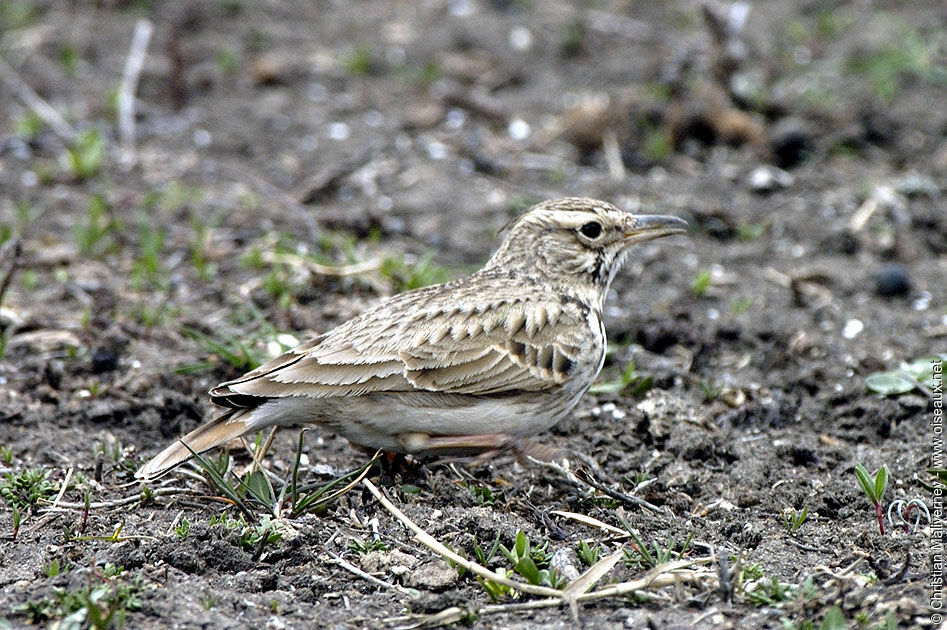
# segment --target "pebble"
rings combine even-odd
[[[440,559],[426,563],[408,574],[405,582],[407,586],[428,590],[439,591],[443,590],[453,585],[458,580],[458,574],[456,570],[450,567]]]
[[[755,168],[751,173],[749,177],[749,186],[754,192],[763,193],[771,192],[791,186],[794,182],[793,176],[784,170],[771,165],[766,165]]]
[[[875,292],[879,295],[886,297],[894,297],[907,295],[911,290],[911,285],[906,268],[903,265],[895,263],[884,264],[874,275],[875,285]]]

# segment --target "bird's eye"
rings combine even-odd
[[[602,227],[600,223],[594,221],[584,224],[580,229],[581,233],[586,237],[590,239],[596,239],[601,235],[602,231]]]

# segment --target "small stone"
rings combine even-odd
[[[578,577],[580,573],[576,566],[578,558],[572,548],[564,547],[557,550],[550,559],[549,564],[550,568],[555,570],[562,576],[571,582]]]
[[[752,171],[749,177],[749,186],[754,192],[763,193],[771,192],[791,186],[794,182],[793,176],[787,172],[777,167],[770,165],[765,165],[757,168]]]
[[[875,290],[877,294],[885,297],[895,297],[907,295],[911,290],[911,285],[906,268],[902,265],[895,263],[890,263],[883,266],[874,274],[875,286]]]
[[[457,581],[458,575],[456,570],[450,567],[441,560],[436,560],[425,564],[407,575],[406,585],[412,587],[435,591],[443,590],[451,586]]]

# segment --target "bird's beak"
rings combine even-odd
[[[658,215],[631,215],[626,223],[624,234],[624,240],[626,244],[631,244],[645,241],[673,234],[686,232],[687,222],[677,217]]]

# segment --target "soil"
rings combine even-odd
[[[935,508],[928,480],[936,393],[921,389],[889,398],[866,390],[865,377],[944,350],[947,333],[947,139],[945,14],[941,2],[883,3],[764,2],[749,4],[482,1],[269,3],[242,1],[68,3],[10,0],[0,12],[0,56],[5,62],[0,103],[0,236],[6,243],[0,276],[11,270],[16,239],[23,249],[0,312],[4,343],[0,371],[0,469],[6,494],[0,508],[0,627],[29,625],[215,628],[391,627],[456,605],[480,612],[464,619],[476,627],[576,627],[569,607],[492,610],[488,590],[426,549],[360,485],[317,513],[250,523],[197,473],[177,472],[143,490],[131,474],[148,456],[214,413],[205,391],[293,341],[329,329],[391,292],[469,272],[487,258],[504,223],[536,201],[566,195],[602,198],[631,211],[677,215],[691,223],[690,233],[641,246],[617,279],[608,300],[606,328],[613,346],[597,390],[540,442],[573,454],[612,494],[567,482],[559,471],[505,456],[477,466],[395,461],[369,474],[405,513],[435,538],[470,557],[496,539],[509,549],[520,530],[563,570],[583,570],[578,544],[629,553],[598,585],[640,578],[648,569],[635,542],[556,513],[573,512],[636,531],[646,548],[693,561],[702,578],[577,606],[583,627],[814,627],[840,619],[860,627],[933,627],[931,545],[942,533],[942,520],[880,529],[853,471],[856,464],[891,471],[884,503],[917,498]],[[135,160],[125,160],[115,101],[136,22],[146,17],[154,26],[137,89]],[[315,429],[304,433],[299,482],[324,483],[367,460],[342,439]],[[282,430],[263,463],[277,480],[290,478],[299,431]],[[24,85],[48,102],[86,142],[72,142],[33,112]],[[31,470],[49,475],[30,499],[12,499],[11,483]],[[393,590],[345,568],[340,559],[386,583],[415,590]],[[234,447],[234,471],[249,469],[247,451]],[[538,599],[500,594],[500,605]],[[797,529],[786,522],[805,508],[808,516]],[[487,565],[512,569],[501,551]],[[260,526],[280,536],[260,546]]]

